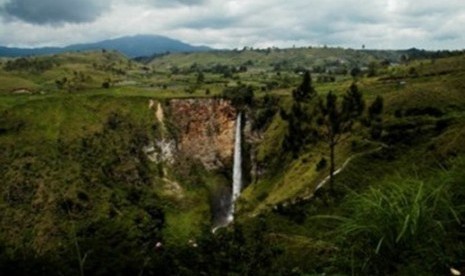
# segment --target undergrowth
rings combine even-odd
[[[342,204],[341,209],[346,211],[343,216],[323,216],[319,218],[332,219],[339,222],[332,236],[337,237],[337,243],[340,251],[335,258],[338,267],[347,273],[367,275],[405,274],[411,272],[436,275],[440,274],[444,275],[452,267],[464,267],[462,258],[465,251],[465,243],[463,229],[465,214],[465,193],[463,189],[464,169],[465,165],[464,160],[458,160],[450,171],[438,170],[433,178],[424,180],[411,176],[395,176],[379,183],[362,192],[355,192],[347,196],[347,200]]]

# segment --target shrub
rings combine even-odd
[[[233,87],[228,87],[223,90],[223,97],[230,100],[234,106],[239,107],[245,105],[253,105],[254,95],[253,87],[244,85],[239,85],[241,86]]]
[[[109,87],[110,89],[110,82],[108,81],[106,81],[102,83],[102,88],[108,89]]]
[[[405,112],[405,116],[425,116],[423,115],[435,117],[440,117],[444,115],[444,112],[437,108],[433,107],[426,107],[422,108],[411,108],[406,110]]]
[[[316,171],[320,171],[325,168],[326,168],[327,164],[327,161],[323,156],[317,164],[316,167]]]

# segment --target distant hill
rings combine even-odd
[[[92,43],[78,44],[62,47],[55,47],[33,48],[29,49],[25,48],[12,48],[0,46],[0,56],[7,57],[11,57],[34,56],[39,55],[54,54],[71,51],[77,51],[101,49],[116,50],[131,58],[143,56],[150,56],[156,54],[168,52],[178,53],[181,52],[199,52],[211,50],[211,48],[204,46],[194,46],[177,40],[162,36],[154,35],[138,35],[134,36],[129,36]]]

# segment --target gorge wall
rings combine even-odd
[[[165,174],[164,179],[167,184],[168,190],[176,191],[175,193],[178,198],[182,198],[183,183],[193,181],[196,187],[205,187],[206,178],[216,175],[215,179],[208,187],[211,220],[214,228],[223,225],[227,225],[232,209],[232,176],[237,122],[239,112],[228,100],[220,99],[172,99],[158,104],[151,100],[148,106],[152,109],[161,129],[161,136],[151,143],[152,147],[149,147],[153,155],[152,161],[167,163],[177,173],[178,177]],[[205,170],[211,173],[199,173],[203,176],[199,180],[198,175],[190,175],[195,164],[201,164]],[[251,132],[250,124],[245,123],[243,128],[239,126],[239,130],[245,137],[249,137]],[[242,169],[249,170],[241,163],[235,166]],[[243,144],[239,143],[239,151],[245,148]],[[243,116],[247,123],[247,116]],[[173,186],[178,180],[179,184]]]
[[[175,127],[177,132],[177,149],[179,153],[192,158],[201,162],[207,170],[211,170],[231,166],[233,150],[234,150],[234,133],[237,110],[232,106],[230,102],[222,99],[173,99],[168,102],[167,109],[171,121]]]

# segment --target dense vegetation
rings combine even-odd
[[[451,268],[464,272],[465,241],[464,142],[465,136],[465,57],[457,53],[433,53],[418,51],[367,51],[315,48],[280,50],[276,49],[165,55],[156,58],[148,64],[141,64],[113,52],[70,53],[56,56],[3,60],[0,72],[0,273],[8,275],[303,275],[321,274],[364,275],[448,275]],[[169,117],[162,127],[146,104],[150,101],[185,97],[224,97],[246,112],[254,136],[243,145],[246,186],[237,204],[236,221],[228,227],[211,232],[212,199],[217,187],[229,182],[230,170],[208,171],[187,157],[172,165],[152,163],[143,149],[150,142],[177,131]],[[179,190],[171,191],[173,181],[180,184]],[[331,173],[333,185],[324,185]]]

